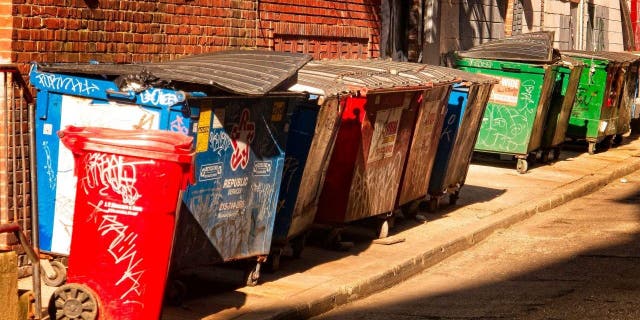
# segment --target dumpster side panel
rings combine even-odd
[[[224,261],[268,254],[272,235],[275,213],[284,163],[284,148],[286,141],[286,127],[293,105],[287,98],[220,98],[203,103],[199,116],[195,163],[196,183],[188,188],[184,198],[185,204],[219,254],[220,259]],[[187,255],[191,248],[184,248],[183,254]]]
[[[439,86],[423,92],[422,102],[418,111],[416,123],[406,164],[403,175],[398,197],[398,205],[403,205],[412,201],[422,198],[426,195],[436,154],[439,147],[440,136],[444,121],[445,114],[448,115],[445,103],[450,91],[450,86]]]
[[[602,60],[582,59],[585,65],[581,75],[576,97],[569,121],[569,125],[567,129],[567,136],[579,139],[600,140],[605,136],[605,130],[607,129],[613,109],[606,104],[605,96],[609,89],[611,80],[607,73],[606,68],[607,62]]]
[[[367,112],[362,127],[362,152],[358,154],[353,179],[350,184],[349,199],[344,221],[349,222],[390,212],[394,209],[401,177],[415,122],[421,91],[410,91],[379,94],[368,94],[367,99]]]
[[[493,84],[486,84],[482,85],[472,85],[469,89],[467,103],[458,134],[455,143],[454,150],[445,173],[446,176],[444,184],[446,187],[457,189],[464,183],[472,157],[474,148],[480,129],[481,122],[491,93],[493,89]]]
[[[72,230],[75,199],[75,178],[73,174],[73,157],[70,151],[60,141],[56,133],[68,125],[83,126],[106,127],[121,129],[133,129],[138,128],[157,129],[161,127],[160,110],[149,108],[144,108],[137,105],[112,102],[59,94],[41,90],[38,95],[36,126],[36,151],[38,166],[38,196],[41,238],[40,243],[42,250],[62,254],[68,254]]]
[[[356,159],[361,158],[363,139],[363,130],[365,118],[365,110],[366,98],[362,97],[349,97],[340,102],[343,106],[344,111],[342,112],[340,124],[337,134],[335,146],[331,156],[321,193],[318,210],[315,221],[321,223],[339,223],[344,222],[347,205],[349,198],[349,192],[353,178],[356,166]]]
[[[314,221],[318,206],[321,191],[329,161],[332,155],[335,142],[337,135],[337,129],[340,123],[340,107],[338,99],[330,99],[321,106],[315,128],[315,132],[304,169],[294,208],[290,227],[288,233],[288,238],[292,238],[302,233],[308,229]]]
[[[632,107],[635,91],[635,83],[633,79],[634,72],[631,71],[631,66],[624,66],[620,71],[622,74],[623,81],[621,93],[618,110],[618,122],[616,135],[617,134],[623,135],[631,129],[630,125],[632,114]]]
[[[433,166],[431,177],[429,181],[429,187],[428,192],[432,195],[439,195],[445,193],[448,186],[445,180],[448,173],[447,169],[453,156],[453,151],[461,125],[467,106],[469,95],[469,88],[455,88],[451,91],[447,105],[447,111],[440,135],[440,139]]]
[[[570,115],[574,104],[583,67],[581,66],[575,66],[571,68],[560,67],[558,73],[561,82],[557,92],[554,92],[551,105],[549,109],[548,120],[543,137],[542,147],[547,148],[556,147],[564,142],[568,125]]]
[[[531,141],[536,118],[545,110],[538,110],[539,106],[544,105],[546,98],[542,94],[550,94],[549,87],[543,83],[549,72],[540,67],[514,63],[488,61],[473,59],[463,59],[463,63],[458,67],[463,70],[476,73],[480,73],[498,78],[501,83],[494,85],[483,119],[477,142],[475,147],[476,151],[480,151],[510,154],[526,154],[533,148],[537,147],[535,140]]]
[[[296,108],[291,118],[291,125],[289,129],[289,135],[287,139],[286,154],[280,189],[280,195],[277,208],[274,225],[273,238],[273,244],[286,243],[293,217],[294,209],[301,185],[301,183],[313,140],[319,109],[317,105],[309,104],[311,105],[301,105]]]
[[[551,100],[553,90],[556,84],[557,70],[558,66],[545,66],[545,72],[539,101],[531,133],[531,137],[528,146],[527,153],[538,149],[541,145],[543,133]]]

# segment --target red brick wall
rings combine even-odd
[[[256,47],[256,1],[228,0],[204,1],[173,0],[131,1],[104,0],[13,0],[13,7],[13,48],[12,61],[17,62],[85,62],[92,59],[104,62],[136,62],[165,60],[182,55],[199,53],[233,47]]]
[[[379,14],[380,0],[358,0],[338,1],[316,0],[261,0],[260,5],[260,35],[257,46],[266,47],[277,51],[298,52],[311,54],[316,58],[329,58],[333,57],[356,58],[379,57]]]

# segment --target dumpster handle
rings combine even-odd
[[[108,89],[104,92],[106,92],[107,96],[115,98],[122,98],[131,100],[135,99],[135,92],[131,91],[117,91],[112,89]]]

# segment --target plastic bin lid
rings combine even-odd
[[[327,96],[334,96],[340,94],[346,94],[402,90],[421,90],[440,85],[448,85],[462,81],[460,74],[449,68],[417,63],[388,61],[379,59],[364,60],[346,59],[333,59],[329,60],[311,61],[299,70],[297,83],[288,90],[296,92],[307,92]]]
[[[623,52],[599,51],[585,51],[574,50],[570,51],[562,51],[563,54],[575,57],[591,59],[600,59],[612,61],[622,63],[632,63],[636,62],[640,60],[640,56],[631,53]]]
[[[168,161],[187,163],[191,163],[193,158],[192,146],[193,138],[179,133],[159,130],[124,130],[96,127],[85,127],[67,126],[66,128],[58,132],[58,134],[63,143],[75,153],[82,151],[93,151]]]
[[[521,34],[480,44],[466,51],[462,51],[456,52],[458,57],[467,58],[513,61],[535,63],[554,63],[560,59],[560,54],[558,50],[553,48],[554,36],[554,31],[541,31],[536,32]]]
[[[263,95],[274,90],[289,87],[294,80],[298,69],[311,60],[311,56],[304,54],[257,50],[229,50],[190,56],[160,63],[124,64],[68,64],[38,65],[39,69],[45,72],[119,76],[127,81],[116,81],[123,83],[134,81],[142,83],[144,88],[158,83],[174,81],[206,85],[210,85],[231,93],[249,95]]]

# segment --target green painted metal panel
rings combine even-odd
[[[556,87],[553,92],[541,145],[543,149],[549,149],[558,146],[564,142],[568,125],[569,118],[574,104],[581,74],[583,69],[583,64],[570,66],[564,65],[559,65],[556,81]]]
[[[567,136],[579,139],[585,139],[591,141],[600,141],[607,135],[615,134],[616,110],[606,98],[606,96],[611,84],[611,78],[607,73],[608,60],[593,59],[587,58],[577,58],[586,63],[581,75],[575,100],[569,122],[569,126],[567,132]]]
[[[456,61],[457,68],[465,71],[487,75],[498,78],[500,83],[494,86],[485,111],[475,149],[477,151],[506,154],[525,155],[532,151],[537,149],[540,145],[544,122],[550,101],[550,96],[555,83],[557,66],[553,65],[532,64],[480,59],[461,58]]]

